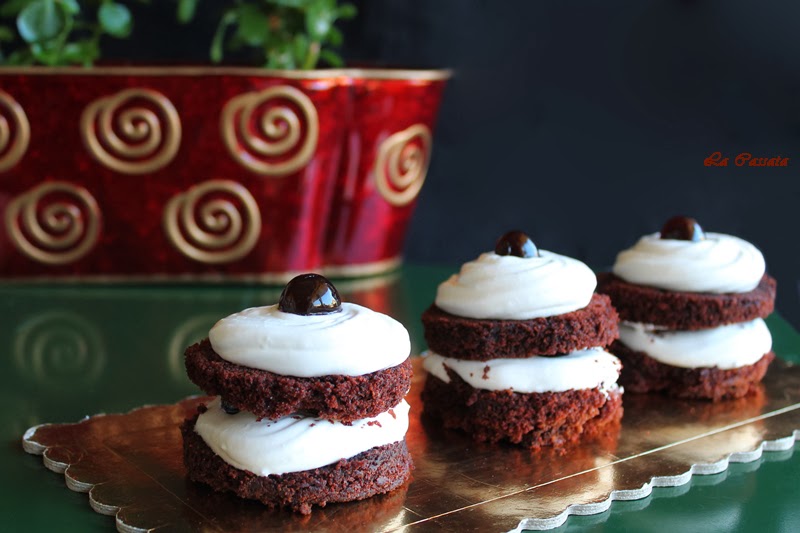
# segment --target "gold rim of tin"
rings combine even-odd
[[[353,69],[344,69],[349,77],[356,78],[386,80],[409,80],[432,81],[443,81],[452,78],[454,74],[453,70],[449,69],[402,69],[380,68],[357,68]]]
[[[265,69],[250,67],[217,67],[183,66],[173,67],[163,66],[111,66],[89,67],[57,67],[29,66],[27,67],[0,67],[0,75],[65,75],[88,76],[114,75],[175,76],[196,76],[200,75],[217,76],[279,77],[289,79],[328,79],[341,77],[362,79],[438,81],[447,80],[453,76],[453,71],[449,69],[357,68],[298,70]]]
[[[309,272],[319,272],[329,277],[342,279],[368,277],[390,273],[401,266],[402,258],[398,256],[389,259],[366,263],[343,265],[331,265],[295,271],[260,273],[242,273],[232,274],[210,273],[158,274],[90,274],[82,275],[0,276],[0,288],[4,288],[6,283],[47,284],[87,283],[92,284],[126,284],[205,283],[232,284],[239,283],[260,283],[271,284],[286,283],[295,276]]]

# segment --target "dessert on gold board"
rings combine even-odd
[[[599,275],[598,291],[610,296],[621,317],[620,338],[610,349],[624,361],[621,382],[629,392],[661,392],[680,398],[718,400],[743,397],[755,389],[774,358],[771,335],[763,319],[773,311],[776,288],[776,281],[766,273],[763,254],[751,244],[734,236],[717,233],[705,233],[696,220],[686,217],[672,217],[658,233],[643,236],[633,247],[618,254],[613,271]]]
[[[277,305],[247,309],[221,320],[209,331],[209,338],[186,349],[186,368],[191,379],[209,394],[220,395],[182,425],[185,464],[189,478],[223,492],[308,514],[313,506],[324,507],[327,503],[359,500],[398,488],[409,479],[412,465],[406,445],[409,406],[404,399],[411,384],[410,339],[404,327],[391,318],[358,305],[342,302],[334,286],[322,276],[307,273],[288,282]]]
[[[603,349],[616,339],[618,317],[607,296],[595,294],[596,278],[593,272],[580,261],[537,248],[524,232],[512,231],[499,238],[494,250],[462,266],[461,270],[439,286],[435,303],[421,316],[429,349],[424,362],[428,375],[422,395],[426,413],[447,427],[466,431],[477,441],[510,443],[531,449],[563,445],[601,432],[618,421],[622,414],[622,391],[616,384],[620,369],[619,359]]]

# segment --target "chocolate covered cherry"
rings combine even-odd
[[[682,216],[676,216],[669,219],[662,228],[660,234],[660,239],[668,239],[692,241],[697,242],[705,239],[705,234],[698,222],[694,218]]]
[[[495,246],[495,253],[498,255],[510,255],[523,258],[538,257],[539,253],[537,248],[532,241],[524,232],[518,231],[510,231],[503,235],[497,242]]]
[[[278,306],[279,310],[288,313],[299,315],[329,314],[341,311],[341,299],[336,289],[328,279],[318,274],[311,273],[297,276],[288,283],[281,294]]]

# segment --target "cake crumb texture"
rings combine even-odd
[[[619,383],[624,386],[626,391],[636,393],[663,393],[669,396],[686,399],[700,399],[718,401],[743,397],[753,392],[759,385],[775,355],[772,351],[766,354],[754,364],[732,369],[720,369],[715,367],[697,368],[684,368],[663,364],[643,352],[634,351],[618,340],[609,349],[624,363]]]
[[[755,290],[744,293],[726,293],[722,294],[670,291],[626,282],[612,273],[607,272],[598,274],[598,292],[609,295],[620,316],[621,320],[663,326],[670,330],[693,330],[706,329],[734,323],[750,321],[759,318],[765,318],[773,312],[776,292],[776,280],[765,273]]]
[[[230,492],[241,498],[257,500],[270,508],[286,508],[301,514],[310,514],[313,506],[324,507],[328,503],[362,500],[375,495],[389,492],[409,481],[413,465],[405,440],[373,448],[348,459],[343,459],[333,464],[315,469],[278,475],[261,476],[231,466],[212,451],[194,430],[197,416],[185,421],[181,427],[183,438],[184,462],[188,477],[193,481],[203,483],[218,492]]]
[[[403,399],[410,387],[412,368],[410,358],[397,366],[360,376],[329,375],[310,378],[285,376],[262,370],[241,366],[224,360],[213,349],[207,339],[186,349],[185,360],[188,377],[199,387],[209,395],[221,395],[224,402],[241,410],[251,412],[259,418],[275,419],[300,411],[307,415],[349,423],[364,418],[373,417],[392,408]]]
[[[450,384],[428,374],[422,394],[426,415],[441,421],[444,427],[466,431],[475,441],[492,443],[506,442],[536,451],[544,446],[562,447],[580,439],[588,439],[610,430],[621,418],[623,413],[621,392],[616,390],[605,392],[598,388],[557,392],[522,394],[508,390],[492,391],[473,388],[449,368]]]
[[[467,318],[450,314],[433,305],[423,313],[422,317],[425,333],[425,339],[430,349],[440,355],[465,360],[476,360],[485,361],[501,358],[525,358],[535,355],[553,356],[593,347],[610,345],[618,336],[618,316],[607,295],[594,294],[589,304],[581,309],[560,315],[524,320],[500,320]]]

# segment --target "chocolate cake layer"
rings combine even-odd
[[[324,507],[328,503],[360,500],[398,488],[409,479],[413,465],[405,441],[373,448],[348,459],[342,459],[336,463],[315,469],[278,475],[258,476],[251,472],[234,468],[214,453],[194,430],[196,416],[184,422],[180,429],[183,435],[184,461],[189,479],[205,484],[219,492],[231,492],[242,498],[257,500],[272,508],[287,508],[302,514],[309,514],[313,506]]]
[[[284,376],[263,370],[241,366],[222,359],[212,348],[208,338],[186,349],[185,364],[189,378],[209,395],[221,395],[224,402],[236,408],[254,413],[258,418],[279,418],[301,410],[309,415],[348,423],[363,418],[376,416],[397,405],[409,390],[412,372],[412,367],[409,359],[397,366],[361,376],[330,375],[310,378]]]
[[[773,352],[767,353],[754,364],[733,369],[705,368],[683,368],[661,363],[643,352],[634,351],[618,340],[611,346],[610,351],[619,357],[623,363],[620,382],[627,392],[636,393],[661,392],[670,396],[687,399],[704,399],[714,401],[743,397],[754,390],[765,374],[769,365],[775,356]]]
[[[554,316],[524,320],[506,320],[476,319],[457,316],[443,311],[434,304],[423,313],[422,318],[427,344],[431,350],[441,355],[460,359],[484,361],[499,358],[525,358],[534,355],[561,355],[585,348],[610,345],[618,336],[618,316],[608,297],[604,295],[594,294],[588,306],[572,312]]]
[[[590,438],[612,428],[622,416],[622,394],[617,390],[608,394],[598,389],[571,390],[563,392],[554,392],[526,394],[509,391],[490,391],[473,388],[452,371],[447,370],[451,381],[447,383],[432,375],[428,375],[422,394],[425,414],[441,421],[446,428],[463,430],[471,435],[474,440],[481,442],[507,442],[533,450],[546,446],[564,446],[583,438]]]
[[[721,294],[669,291],[651,287],[629,283],[611,273],[599,273],[597,291],[609,295],[622,320],[664,326],[672,330],[694,330],[711,328],[726,324],[748,321],[766,317],[773,311],[776,292],[776,280],[765,273],[759,284],[754,290],[744,293],[729,293]]]

